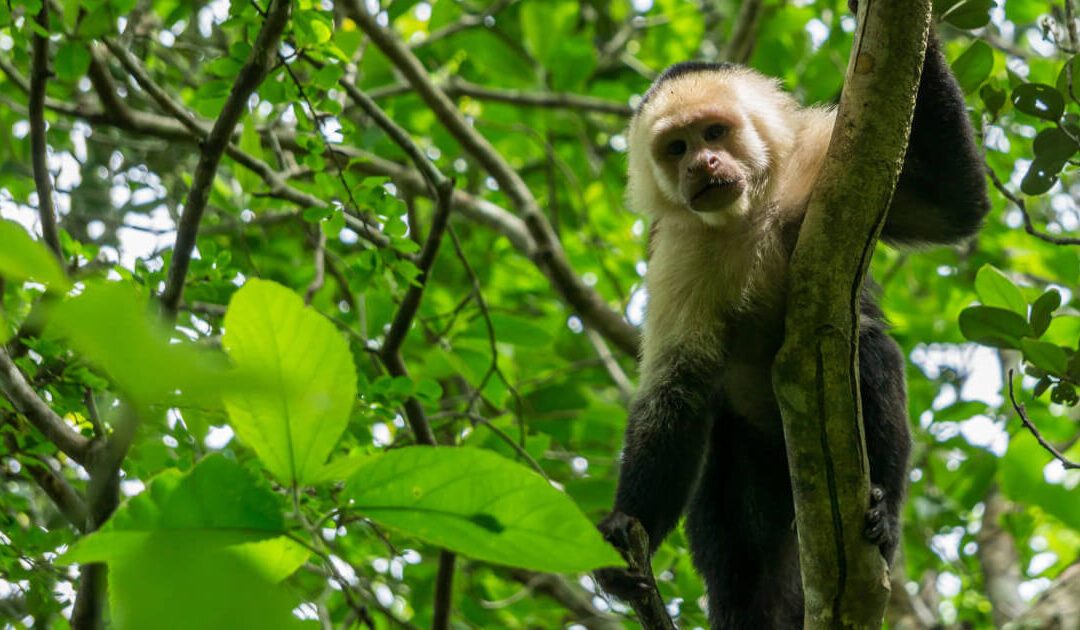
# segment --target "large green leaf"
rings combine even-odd
[[[61,292],[70,289],[70,283],[66,278],[56,257],[41,243],[33,240],[20,225],[12,221],[0,219],[0,275],[15,280],[35,280]]]
[[[544,571],[562,572],[583,571],[602,566],[623,564],[619,555],[603,539],[570,498],[528,469],[491,452],[467,448],[410,447],[388,452],[363,465],[347,482],[345,494],[358,512],[375,521],[431,543],[486,561]]]
[[[203,545],[224,546],[276,539],[285,533],[281,507],[277,497],[268,489],[258,484],[252,476],[235,462],[220,455],[213,455],[204,459],[185,475],[171,468],[154,478],[146,491],[123,504],[100,530],[80,540],[65,554],[64,559],[71,562],[107,562],[133,553],[155,534],[162,532],[187,532],[197,536]]]
[[[237,366],[265,376],[273,388],[231,392],[225,396],[225,404],[232,424],[240,438],[254,449],[269,471],[284,483],[315,481],[345,428],[356,396],[356,375],[351,353],[346,342],[330,322],[313,310],[305,307],[300,297],[284,287],[268,281],[252,280],[234,294],[225,317],[224,348]]]
[[[176,534],[157,532],[143,543],[136,552],[109,564],[109,586],[112,627],[118,630],[191,630],[234,630],[242,628],[257,628],[261,630],[316,628],[314,624],[300,621],[291,611],[300,603],[298,597],[266,577],[260,569],[249,562],[249,557],[233,550],[205,546],[200,537],[187,532]]]
[[[89,284],[81,294],[58,305],[51,320],[55,330],[70,340],[71,344],[83,357],[103,370],[124,394],[140,404],[174,401],[177,391],[204,404],[217,404],[220,389],[240,384],[239,380],[228,374],[224,362],[190,343],[171,343],[166,332],[148,311],[147,301],[128,284],[108,282]]]

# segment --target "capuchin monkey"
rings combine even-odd
[[[630,409],[613,512],[598,527],[609,541],[625,549],[631,518],[641,521],[654,552],[683,514],[693,560],[705,583],[712,629],[794,629],[803,627],[803,603],[793,503],[780,413],[772,387],[771,366],[783,340],[788,262],[833,130],[835,109],[800,106],[773,81],[749,69],[727,64],[688,62],[669,67],[647,91],[629,126],[628,203],[651,217],[650,259],[645,280],[648,294],[639,390]],[[921,78],[906,156],[881,237],[894,245],[951,243],[976,233],[989,207],[983,168],[959,88],[931,34]],[[890,561],[898,543],[910,444],[902,352],[887,335],[883,316],[869,290],[862,292],[858,358],[861,398],[872,486],[864,533]],[[623,567],[597,571],[601,587],[624,600],[639,594],[646,582]]]

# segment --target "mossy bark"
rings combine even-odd
[[[794,497],[806,607],[805,628],[880,628],[889,594],[888,570],[879,550],[862,536],[869,500],[869,476],[858,386],[858,321],[860,289],[902,165],[924,55],[930,15],[930,0],[861,0],[858,24],[837,120],[827,158],[811,199],[791,263],[785,341],[773,367],[773,382],[782,411]]]

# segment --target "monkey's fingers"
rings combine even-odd
[[[884,489],[877,485],[872,485],[870,495],[870,506],[866,513],[864,534],[870,542],[884,549],[890,546],[893,539],[894,534],[891,530],[885,497]]]

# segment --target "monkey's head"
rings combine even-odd
[[[687,62],[670,67],[650,86],[630,124],[628,199],[635,208],[658,217],[670,214],[696,216],[709,225],[722,226],[734,217],[744,216],[768,201],[777,167],[789,151],[794,133],[790,117],[795,108],[794,102],[772,81],[751,70],[727,64]]]

